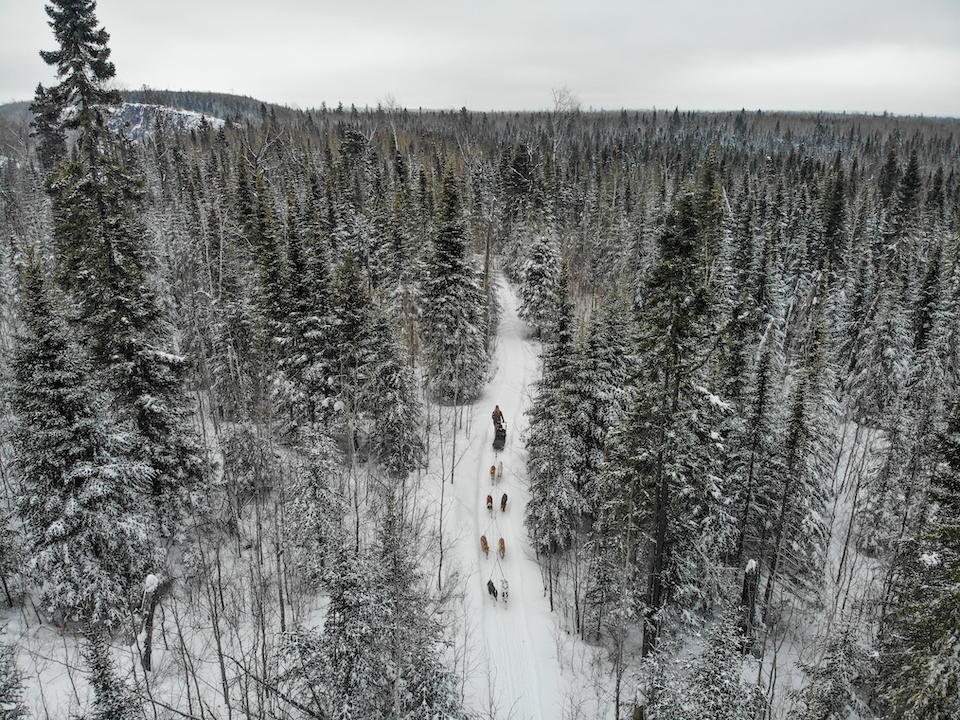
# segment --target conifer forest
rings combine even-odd
[[[478,618],[456,610],[468,595],[493,623],[521,611],[521,594],[490,598],[461,561],[454,501],[465,466],[494,453],[470,418],[474,405],[487,433],[486,384],[510,366],[496,360],[500,334],[514,309],[538,358],[522,417],[507,416],[508,445],[523,463],[506,469],[520,484],[491,516],[516,518],[524,540],[506,549],[538,569],[535,595],[558,638],[552,654],[576,647],[580,665],[557,658],[559,694],[545,719],[946,720],[960,717],[960,123],[938,118],[760,111],[585,110],[568,90],[555,90],[550,111],[515,113],[349,106],[292,109],[225,94],[114,89],[108,37],[88,0],[52,0],[47,8],[53,35],[41,54],[60,79],[26,104],[0,106],[0,475],[0,718],[178,719],[525,718],[518,708],[477,701],[469,649]]]

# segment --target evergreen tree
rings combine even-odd
[[[525,257],[520,273],[520,281],[518,291],[521,303],[519,311],[520,317],[528,323],[539,337],[544,330],[549,330],[549,323],[555,312],[554,306],[557,299],[561,260],[560,255],[560,244],[553,231],[548,229],[538,233],[526,243],[524,249]]]
[[[56,164],[65,157],[67,148],[66,133],[60,124],[60,118],[62,109],[60,105],[55,99],[51,91],[45,88],[40,84],[36,89],[34,101],[31,105],[30,109],[33,115],[33,136],[37,138],[37,153],[41,168],[47,173],[51,172]]]
[[[580,530],[586,508],[577,471],[582,455],[582,445],[575,436],[573,424],[577,409],[573,393],[575,366],[575,319],[568,293],[566,272],[561,274],[552,333],[543,357],[543,376],[537,386],[537,396],[529,412],[530,428],[526,443],[528,451],[527,470],[531,496],[526,508],[525,524],[538,552],[547,556],[551,607],[553,606],[554,557],[569,547]]]
[[[870,717],[870,711],[864,696],[872,679],[872,663],[868,651],[857,643],[853,628],[846,625],[830,637],[823,659],[816,665],[800,664],[800,668],[804,674],[807,682],[806,686],[796,694],[799,706],[791,716],[792,720],[846,720],[852,717]]]
[[[828,522],[829,478],[835,463],[837,417],[838,413],[833,368],[826,356],[829,342],[830,313],[824,301],[814,296],[809,307],[805,330],[799,344],[800,356],[791,370],[792,382],[789,388],[787,418],[779,453],[782,472],[770,494],[776,499],[772,509],[770,545],[762,549],[760,572],[767,578],[763,598],[765,618],[769,617],[776,586],[785,582],[795,598],[813,599],[817,597],[822,583],[822,571],[828,538]],[[826,276],[824,271],[818,290],[820,298],[825,296]]]
[[[388,318],[380,308],[374,308],[370,319],[369,340],[372,353],[370,412],[374,420],[371,436],[371,451],[389,473],[395,477],[403,477],[421,467],[425,452],[422,434],[423,414],[416,378],[412,368],[405,360],[405,353],[395,337]]]
[[[628,403],[627,387],[630,371],[630,342],[632,329],[630,325],[628,304],[620,293],[616,293],[601,307],[596,309],[574,356],[573,378],[570,383],[569,393],[572,398],[571,434],[578,442],[577,489],[585,501],[585,511],[591,523],[596,520],[602,500],[601,478],[606,461],[606,449],[611,432],[621,425]]]
[[[289,342],[287,324],[289,320],[290,308],[288,293],[288,280],[286,259],[276,225],[265,178],[262,172],[257,172],[254,181],[252,210],[249,218],[243,218],[245,210],[241,208],[241,219],[244,223],[244,240],[251,249],[257,271],[257,288],[265,341],[269,348],[268,352],[272,358],[279,356],[281,347]],[[244,163],[243,159],[238,164],[241,168]]]
[[[776,320],[772,318],[757,350],[758,357],[748,379],[742,422],[733,428],[730,439],[731,450],[728,456],[728,480],[735,493],[734,509],[739,519],[733,558],[736,567],[743,571],[740,604],[744,612],[742,631],[750,639],[755,624],[759,585],[764,558],[770,554],[770,518],[777,506],[777,488],[784,469],[778,451],[784,432],[784,414],[780,407],[780,376],[783,368],[782,335]]]
[[[382,605],[384,613],[383,640],[387,649],[387,666],[384,674],[390,680],[389,710],[384,717],[418,720],[454,720],[463,716],[455,691],[452,674],[445,667],[440,652],[442,637],[441,628],[429,611],[430,604],[424,602],[423,580],[410,544],[401,539],[412,536],[414,529],[402,517],[399,499],[391,493],[386,499],[385,515],[380,527],[374,562],[378,570],[378,581],[383,587]]]
[[[318,426],[325,424],[331,410],[329,399],[333,391],[328,381],[335,375],[335,349],[332,304],[333,291],[328,244],[319,226],[318,211],[310,194],[311,209],[302,214],[292,209],[287,224],[289,228],[288,253],[289,312],[286,317],[287,342],[284,346],[280,368],[288,385],[278,398],[282,410],[284,403],[293,423],[306,423]]]
[[[945,720],[960,715],[960,586],[957,581],[960,576],[960,435],[960,414],[954,409],[947,430],[940,438],[938,450],[940,464],[934,480],[934,508],[925,531],[915,542],[907,543],[897,559],[897,571],[894,587],[895,609],[885,624],[881,685],[891,718]]]
[[[288,516],[296,520],[286,526],[291,567],[306,578],[312,587],[322,587],[329,571],[332,555],[340,551],[344,532],[342,524],[347,510],[342,490],[343,457],[328,435],[319,435],[302,449],[303,461],[299,471],[295,473],[288,499],[290,509]]]
[[[333,718],[385,717],[386,698],[390,697],[389,679],[386,673],[385,649],[377,633],[383,629],[379,616],[382,606],[377,594],[379,587],[373,582],[369,568],[347,548],[340,548],[331,559],[327,586],[331,596],[322,631],[305,628],[297,629],[285,639],[288,670],[283,679],[290,695],[314,712]]]
[[[95,371],[103,373],[104,387],[111,389],[120,418],[133,424],[135,452],[153,469],[150,488],[164,535],[171,536],[203,471],[198,446],[187,426],[181,386],[184,360],[163,348],[167,341],[155,290],[148,278],[150,270],[144,239],[147,234],[141,218],[143,178],[129,168],[132,162],[105,126],[105,108],[119,103],[119,92],[106,87],[114,72],[106,44],[109,35],[96,27],[93,0],[59,0],[47,8],[60,50],[41,53],[47,63],[57,66],[61,84],[49,92],[50,98],[61,107],[61,127],[78,130],[77,151],[71,161],[60,164],[47,185],[53,201],[55,251],[60,285],[73,299],[78,312],[75,319],[82,331]]]
[[[35,260],[25,271],[21,318],[25,329],[14,356],[11,402],[17,421],[12,433],[22,491],[17,508],[30,538],[28,569],[41,587],[43,608],[66,619],[118,625],[129,619],[130,593],[148,572],[157,568],[161,561],[156,530],[144,500],[154,472],[146,463],[130,460],[131,442],[108,421],[81,356],[69,341],[43,279],[43,268]]]
[[[155,291],[150,285],[143,239],[146,233],[135,212],[140,196],[140,181],[126,172],[118,163],[102,155],[93,165],[77,161],[65,165],[51,184],[55,224],[54,239],[59,265],[60,285],[74,298],[78,311],[77,319],[95,369],[103,373],[104,385],[112,390],[120,417],[132,423],[138,437],[134,438],[138,453],[155,470],[150,488],[165,535],[170,535],[189,504],[189,494],[195,489],[203,470],[200,449],[187,422],[182,386],[185,359],[164,349],[167,339]]]
[[[736,613],[733,608],[723,608],[719,617],[706,631],[705,646],[693,662],[685,687],[680,696],[683,717],[693,720],[737,720],[758,716],[758,711],[764,708],[762,694],[756,684],[744,680],[743,657],[740,651],[740,639]]]
[[[45,63],[55,67],[59,84],[51,88],[38,86],[32,106],[34,134],[38,139],[38,155],[42,166],[47,172],[66,157],[68,131],[81,130],[81,147],[86,152],[93,152],[105,134],[108,110],[122,103],[119,91],[108,87],[115,74],[115,67],[109,59],[108,32],[99,27],[95,14],[96,0],[52,0],[45,8],[59,46],[57,50],[39,52]]]
[[[146,717],[144,709],[133,692],[117,674],[115,664],[110,654],[110,649],[104,636],[97,630],[89,628],[85,631],[85,650],[84,654],[90,681],[94,694],[91,712],[85,716],[82,720],[138,720]]]
[[[813,258],[814,265],[828,263],[832,269],[841,268],[846,248],[846,231],[845,178],[839,151],[834,164],[827,177],[823,193],[821,226],[822,230],[822,242],[818,248],[823,256]]]
[[[440,630],[426,610],[419,576],[407,543],[399,541],[410,533],[394,501],[388,494],[385,513],[372,554],[354,554],[349,548],[341,548],[332,556],[325,583],[331,597],[322,631],[300,628],[286,637],[287,670],[282,679],[289,693],[302,707],[331,718],[379,717],[400,720],[454,720],[463,717],[450,677],[438,654]]]
[[[99,27],[95,14],[96,0],[51,0],[44,10],[50,18],[49,24],[60,47],[53,51],[41,51],[40,55],[47,64],[56,67],[59,85],[51,89],[49,99],[60,106],[62,127],[66,129],[84,128],[86,132],[103,130],[106,119],[106,108],[121,104],[120,91],[107,86],[115,75],[115,67],[110,60],[109,35],[105,29]]]
[[[451,164],[444,175],[437,230],[426,268],[428,276],[424,279],[422,302],[423,311],[421,324],[429,387],[437,400],[449,403],[469,402],[479,393],[487,367],[484,324],[486,299],[478,274],[471,261],[463,222],[458,180]]]
[[[678,194],[658,240],[660,254],[645,286],[645,302],[641,310],[636,394],[623,430],[614,438],[607,484],[614,497],[607,497],[607,512],[645,520],[630,533],[638,544],[643,536],[651,538],[641,555],[647,563],[643,656],[653,652],[670,607],[691,599],[697,573],[695,557],[710,554],[704,548],[694,550],[699,541],[716,541],[715,532],[693,534],[690,528],[714,524],[715,498],[723,492],[717,487],[719,436],[713,426],[724,403],[703,388],[704,369],[710,348],[706,343],[712,332],[711,256],[711,213],[696,209],[695,200],[704,196],[688,191]]]
[[[17,665],[14,646],[1,642],[0,647],[0,720],[24,720],[30,716],[24,700],[23,675]]]
[[[896,192],[893,198],[887,229],[887,239],[892,243],[903,239],[919,227],[919,222],[922,199],[923,182],[921,176],[917,151],[912,149],[907,166],[899,179]]]

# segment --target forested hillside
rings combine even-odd
[[[542,374],[526,421],[527,528],[551,609],[567,632],[599,650],[611,685],[607,717],[681,718],[957,718],[960,684],[960,121],[946,119],[751,112],[585,111],[563,90],[550,112],[411,111],[400,107],[298,111],[230,106],[227,96],[190,97],[199,122],[174,123],[172,111],[154,112],[134,136],[114,90],[107,41],[93,14],[54,2],[58,50],[44,53],[62,83],[37,90],[28,126],[21,111],[0,114],[0,365],[4,378],[0,567],[6,623],[0,660],[1,716],[172,717],[467,717],[479,711],[464,706],[446,605],[459,580],[444,571],[444,531],[411,499],[431,477],[453,477],[459,409],[479,398],[489,376],[500,305],[494,280],[502,274],[518,290],[521,315],[542,347]],[[69,677],[63,699],[43,678],[52,671]],[[94,704],[88,709],[76,689],[88,676]],[[71,27],[87,30],[81,49],[66,41]],[[159,671],[150,664],[159,642],[167,659]],[[53,644],[66,654],[59,665],[43,654]],[[143,90],[141,108],[165,97]]]

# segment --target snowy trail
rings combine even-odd
[[[539,372],[538,344],[528,338],[528,330],[517,314],[517,299],[511,287],[500,285],[503,310],[494,359],[496,372],[478,403],[465,409],[463,451],[454,474],[454,504],[449,532],[454,541],[452,552],[466,579],[466,611],[474,624],[468,650],[473,654],[475,671],[467,684],[468,707],[499,718],[539,720],[560,717],[560,669],[553,629],[556,624],[543,593],[541,574],[530,547],[523,521],[527,498],[525,471],[526,454],[522,438],[527,426],[526,416]],[[495,405],[499,405],[506,420],[507,440],[503,451],[493,450],[494,430],[491,415]],[[503,475],[499,481],[491,481],[490,468],[503,462]],[[500,595],[496,602],[488,593],[487,581],[492,579]],[[481,551],[480,537],[485,534],[490,548],[489,558]],[[505,557],[500,560],[497,550],[499,538],[505,541]],[[486,510],[486,495],[493,495],[494,510]],[[508,582],[509,600],[503,602],[503,580]],[[505,512],[499,508],[502,494],[508,495]]]

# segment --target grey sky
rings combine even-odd
[[[484,110],[537,110],[552,106],[551,88],[568,87],[585,108],[716,110],[812,110],[960,116],[960,0],[447,0],[97,0],[97,18],[108,31],[120,87],[229,92],[301,108],[357,104],[359,108],[393,100],[402,107]],[[0,102],[30,99],[37,84],[54,84],[53,72],[41,61],[37,51],[56,47],[41,0],[0,0]]]

